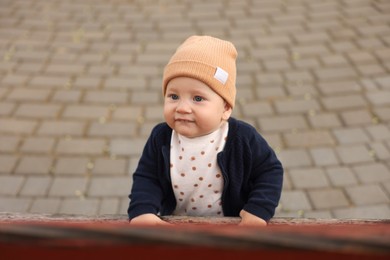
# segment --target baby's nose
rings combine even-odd
[[[176,111],[180,113],[191,113],[191,108],[190,104],[187,104],[189,103],[183,100],[180,100],[177,106]]]

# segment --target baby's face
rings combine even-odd
[[[218,129],[223,121],[227,120],[230,116],[232,112],[231,107],[216,93],[203,82],[192,78],[184,77],[179,77],[173,79],[168,83],[165,96],[164,109],[164,116],[168,125],[178,133],[187,137],[192,138],[206,135]]]

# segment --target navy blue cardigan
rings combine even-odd
[[[255,128],[243,122],[230,117],[228,137],[224,149],[216,157],[224,178],[224,186],[222,194],[222,207],[224,216],[239,216],[239,212],[243,209],[267,221],[273,217],[280,198],[283,180],[283,167],[274,152],[261,135],[257,132]],[[176,203],[170,177],[170,146],[172,130],[166,123],[161,123],[155,127],[146,143],[137,168],[133,175],[133,185],[131,191],[128,212],[129,220],[142,214],[149,213],[164,215],[171,215],[175,209]]]

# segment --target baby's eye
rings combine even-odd
[[[193,99],[194,101],[199,102],[203,101],[205,99],[203,97],[199,96],[195,96]]]
[[[173,100],[175,100],[179,99],[178,95],[174,94],[170,94],[167,96]]]

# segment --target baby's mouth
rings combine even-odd
[[[174,120],[177,122],[190,123],[191,123],[195,122],[193,120],[185,119],[178,118]]]

